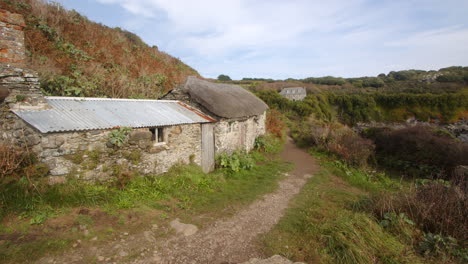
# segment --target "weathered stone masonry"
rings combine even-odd
[[[0,10],[0,37],[1,35],[0,44],[0,62],[12,65],[12,64],[16,65],[25,63],[26,61],[24,43],[24,35],[23,31],[25,26],[25,22],[22,16],[18,14],[14,14],[4,10]]]
[[[50,168],[50,182],[63,181],[63,176],[71,176],[88,181],[106,181],[112,179],[114,170],[117,166],[123,170],[137,172],[141,174],[157,174],[165,172],[176,163],[191,163],[200,164],[201,147],[201,133],[200,124],[194,124],[164,127],[165,142],[155,143],[152,139],[152,135],[148,128],[133,129],[128,136],[128,142],[121,147],[116,147],[109,144],[109,136],[110,130],[99,130],[80,132],[56,133],[42,134],[9,111],[2,116],[0,123],[1,137],[0,142],[4,144],[19,146],[26,150],[36,153],[40,161],[44,163]]]
[[[230,153],[234,150],[238,149],[246,151],[250,151],[254,148],[255,140],[258,137],[265,134],[266,131],[265,124],[266,113],[262,114],[262,115],[250,117],[246,119],[236,120],[221,120],[216,123],[214,131],[215,131],[215,143],[216,153]]]

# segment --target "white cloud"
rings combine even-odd
[[[468,6],[463,0],[448,0],[442,5],[435,0],[419,1],[421,0],[371,2],[364,0],[336,0],[322,1],[300,0],[197,0],[95,0],[105,4],[118,4],[132,15],[132,19],[123,23],[135,29],[140,25],[153,28],[141,30],[144,39],[151,41],[170,53],[181,58],[196,68],[204,75],[212,78],[220,73],[231,73],[234,77],[255,76],[249,73],[261,74],[265,77],[301,77],[332,74],[345,76],[368,75],[397,69],[391,67],[399,66],[403,68],[413,67],[422,68],[447,66],[451,64],[466,64],[468,60],[468,20],[460,10]]]

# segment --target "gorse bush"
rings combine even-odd
[[[439,135],[430,128],[419,126],[402,129],[392,131],[386,130],[378,132],[371,136],[375,138],[376,151],[378,163],[383,166],[397,171],[405,175],[414,177],[437,178],[450,178],[455,168],[461,165],[468,165],[468,144],[456,141],[448,137]]]

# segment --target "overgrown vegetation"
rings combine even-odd
[[[409,118],[413,117],[419,120],[429,121],[454,122],[466,117],[468,109],[468,95],[467,90],[462,90],[456,93],[430,94],[416,94],[406,93],[388,94],[382,93],[360,94],[336,94],[332,93],[316,94],[310,94],[302,101],[291,101],[282,97],[275,91],[264,90],[256,93],[258,96],[268,104],[271,108],[279,110],[287,116],[294,119],[299,119],[305,117],[312,116],[316,119],[328,122],[337,120],[345,124],[352,125],[359,122],[382,121],[394,122],[405,121]]]
[[[257,93],[270,107],[285,115],[292,137],[299,146],[310,149],[314,156],[324,157],[322,164],[326,169],[312,179],[297,199],[295,205],[272,232],[267,235],[263,241],[268,254],[281,254],[296,261],[331,263],[462,263],[468,258],[465,247],[467,222],[466,175],[460,176],[455,173],[463,170],[462,165],[468,165],[466,149],[467,145],[448,133],[429,127],[417,127],[395,130],[387,128],[367,129],[360,135],[344,124],[375,121],[404,121],[411,116],[421,120],[450,122],[465,117],[467,107],[466,90],[455,93],[427,94],[404,93],[394,94],[381,93],[363,94],[309,94],[303,102],[293,102],[279,96],[277,92],[264,90]]]
[[[178,59],[171,56],[155,47],[150,47],[134,34],[119,28],[111,28],[91,21],[73,10],[65,10],[59,3],[40,0],[1,0],[0,8],[24,15],[26,22],[25,35],[26,47],[34,68],[38,71],[43,90],[50,95],[130,98],[157,98],[164,94],[176,84],[183,82],[188,75],[198,75],[198,73]]]
[[[293,205],[275,228],[262,239],[267,254],[281,254],[293,260],[311,263],[425,263],[463,263],[468,259],[467,251],[463,244],[466,239],[466,218],[461,216],[466,214],[466,198],[455,197],[455,192],[448,191],[446,185],[438,191],[428,190],[435,187],[431,183],[415,192],[404,183],[393,180],[381,173],[352,168],[319,153],[313,155],[322,156],[322,171],[312,178],[294,201]],[[444,199],[434,208],[435,199]],[[387,197],[381,193],[388,193]]]
[[[364,131],[364,135],[374,140],[376,147],[376,155],[379,166],[398,172],[401,176],[435,179],[440,178],[451,179],[456,168],[462,165],[468,165],[468,144],[455,140],[451,137],[440,133],[429,127],[417,126],[414,127],[395,130],[387,129],[369,129]]]
[[[127,127],[121,127],[112,130],[109,135],[109,142],[113,145],[119,147],[123,146],[127,141],[128,137],[129,134],[132,129]]]

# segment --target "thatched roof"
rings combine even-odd
[[[190,76],[187,80],[184,88],[196,102],[202,105],[208,110],[218,116],[225,118],[238,118],[259,115],[264,113],[268,107],[263,101],[250,92],[237,85],[214,83],[202,80],[192,76]]]

